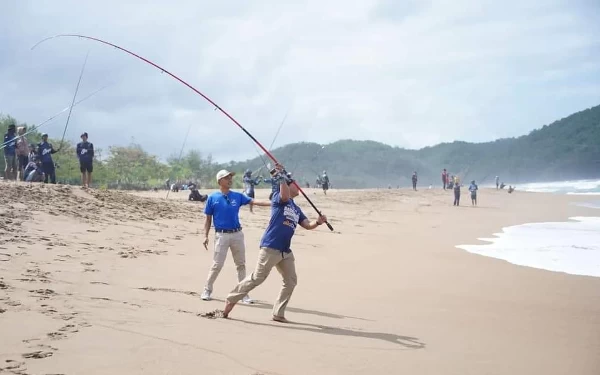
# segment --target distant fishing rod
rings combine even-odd
[[[227,117],[235,124],[253,141],[257,144],[274,163],[280,164],[270,152],[250,133],[238,122],[230,115],[213,101],[201,92],[182,79],[156,64],[122,47],[100,39],[88,36],[76,34],[59,34],[42,40],[34,45],[32,49],[47,40],[60,37],[69,37],[82,38],[94,41],[111,46],[131,55],[153,66],[162,72],[167,74],[178,81],[183,84],[202,97],[210,103]],[[298,190],[317,213],[320,217],[322,214],[298,184],[296,181],[291,182],[296,186]],[[325,222],[329,229],[332,231],[334,230],[329,222]]]
[[[41,127],[46,124],[50,122],[63,113],[73,107],[90,98],[110,85],[106,85],[86,96],[70,106],[66,107],[62,110],[58,112],[54,115],[37,125],[33,125],[31,129],[19,137],[23,137],[31,133],[37,131]],[[1,144],[0,150],[6,147],[6,145],[13,141],[8,141]]]
[[[269,147],[269,151],[272,151],[273,145],[283,125],[284,124],[289,112],[289,109],[288,109],[274,137]],[[269,164],[265,162],[262,156],[259,151],[255,148],[256,150],[259,156],[259,157],[263,163],[263,165],[253,172],[251,173],[254,174],[260,171],[263,167],[264,166],[267,170],[268,171],[271,169]]]
[[[87,61],[89,54],[89,50],[85,58],[79,77],[74,95],[72,101],[67,119],[65,126],[60,144],[58,150],[61,150],[64,140],[67,129],[71,115],[79,88],[80,84],[84,71]]]
[[[191,129],[192,123],[189,124],[188,129],[181,148],[178,160],[178,164],[179,162],[180,164],[183,153],[184,148]],[[171,190],[169,186],[167,190],[166,200],[167,199]]]

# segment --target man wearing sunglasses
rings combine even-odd
[[[219,187],[219,191],[211,194],[207,199],[204,212],[206,216],[204,228],[205,238],[203,244],[207,251],[209,241],[208,237],[211,226],[214,222],[215,234],[215,240],[213,260],[201,298],[206,301],[210,300],[214,284],[225,262],[228,250],[231,249],[233,259],[236,266],[239,282],[246,277],[244,236],[239,219],[239,211],[241,206],[249,204],[251,209],[253,205],[269,207],[271,202],[256,201],[240,192],[230,191],[235,173],[225,170],[220,170],[216,176]],[[253,303],[247,294],[243,299],[243,303]]]
[[[257,264],[254,272],[238,284],[228,295],[223,313],[226,319],[236,303],[244,298],[252,290],[264,282],[274,266],[277,268],[283,279],[283,284],[279,295],[273,306],[272,319],[278,322],[287,323],[288,321],[285,317],[285,310],[297,283],[297,277],[295,269],[295,259],[290,246],[293,235],[298,224],[304,228],[310,230],[314,229],[326,222],[327,218],[323,215],[313,222],[309,220],[293,200],[299,193],[298,187],[294,184],[292,179],[285,173],[283,167],[278,165],[274,178],[279,182],[279,189],[273,193],[272,202],[271,219],[261,241]]]

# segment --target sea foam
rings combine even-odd
[[[490,242],[490,244],[476,245],[458,245],[457,247],[472,253],[505,260],[512,264],[571,274],[600,277],[600,217],[573,217],[567,222],[555,222],[531,223],[503,228],[502,233],[496,233],[494,238],[480,238],[480,240]]]

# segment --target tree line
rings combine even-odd
[[[412,172],[417,170],[420,186],[441,185],[441,173],[444,168],[465,182],[475,179],[479,184],[493,181],[496,175],[507,184],[573,179],[600,178],[600,105],[574,114],[522,136],[481,143],[453,142],[415,150],[394,147],[374,141],[342,140],[325,145],[308,142],[293,143],[276,149],[271,152],[303,186],[308,183],[312,186],[325,169],[334,188],[359,188],[409,186]],[[226,164],[214,162],[210,154],[204,155],[199,150],[190,150],[180,159],[173,155],[163,164],[157,156],[148,154],[139,144],[132,143],[127,146],[111,146],[105,151],[97,148],[94,164],[94,185],[108,188],[143,189],[165,186],[165,179],[200,182],[201,187],[216,188],[214,177],[218,169],[227,168],[238,173],[233,186],[240,189],[242,172],[248,168],[265,177],[266,170],[259,171],[269,159],[265,156]],[[79,168],[72,143],[65,141],[61,152],[53,156],[58,165],[57,182],[77,185],[80,180]],[[5,133],[9,123],[15,120],[7,115],[0,119],[0,130]],[[40,132],[32,132],[27,139],[37,143],[41,138]],[[51,140],[57,148],[57,140]]]

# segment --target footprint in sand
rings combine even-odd
[[[36,351],[34,352],[21,354],[25,358],[31,358],[40,359],[52,356],[53,354],[52,352],[46,351]]]
[[[9,371],[15,374],[25,374],[26,366],[25,362],[21,362],[9,359],[5,361],[7,365],[6,367],[0,367],[0,372],[5,371]]]

